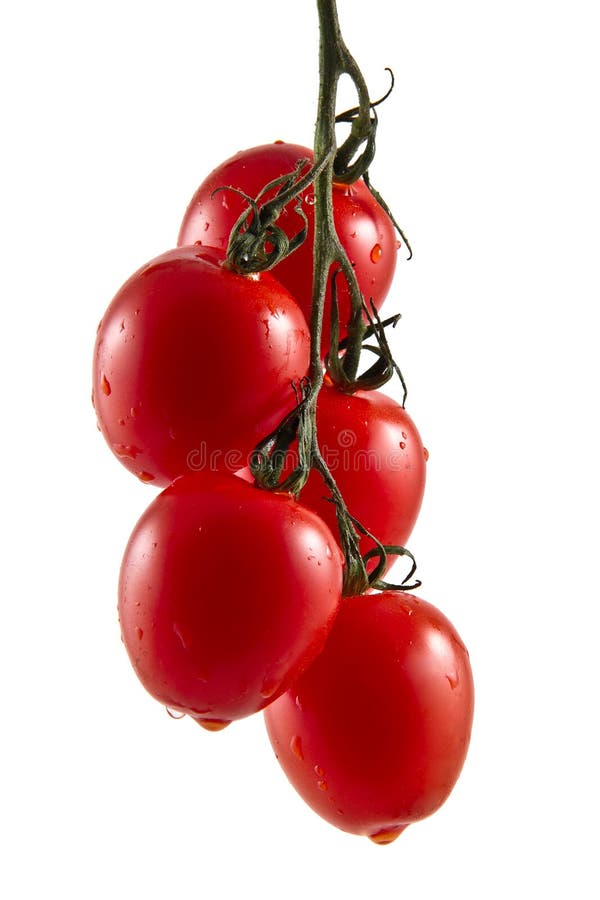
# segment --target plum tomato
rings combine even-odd
[[[94,353],[92,397],[102,434],[118,460],[142,480],[162,487],[190,470],[206,469],[231,472],[244,464],[255,445],[278,424],[296,402],[291,383],[307,374],[310,342],[305,318],[290,294],[270,273],[243,277],[223,267],[219,251],[194,246],[170,250],[139,269],[116,294],[99,326]]]
[[[416,426],[406,411],[393,399],[378,391],[359,391],[349,396],[326,382],[320,390],[317,403],[317,429],[321,452],[341,492],[350,513],[383,544],[405,546],[419,514],[425,487],[427,454]],[[336,513],[320,475],[313,470],[300,495],[301,502],[316,512],[328,525],[334,535],[338,535]],[[367,536],[361,536],[360,547],[363,554],[375,546]],[[284,470],[290,473],[296,460],[294,444]],[[390,554],[388,558],[388,570],[397,558]],[[247,469],[239,474],[250,481],[251,477]]]
[[[221,191],[212,196],[217,188],[228,186],[238,189],[253,197],[271,181],[294,170],[298,162],[303,159],[313,162],[313,151],[300,145],[280,141],[241,151],[215,168],[198,188],[192,198],[183,219],[178,238],[178,245],[206,243],[226,251],[231,230],[246,205],[243,199],[230,191]],[[335,227],[340,240],[351,261],[365,302],[371,300],[380,308],[389,290],[395,270],[398,245],[394,227],[388,215],[373,197],[361,178],[352,185],[334,184],[332,194]],[[308,237],[299,248],[275,267],[276,278],[292,292],[309,322],[312,294],[314,227],[314,193],[311,187],[304,192],[302,207],[309,221]],[[290,238],[301,230],[303,223],[290,202],[277,222]],[[341,338],[345,335],[350,310],[349,293],[343,278],[338,278],[337,288],[340,312]],[[326,302],[323,324],[322,354],[329,352],[330,318],[330,303]],[[326,295],[330,301],[330,287]]]
[[[432,605],[405,593],[391,591],[348,598],[343,602],[324,650],[294,686],[265,710],[266,727],[278,760],[292,785],[315,812],[344,831],[368,836],[377,843],[390,843],[405,827],[435,812],[449,795],[461,771],[467,753],[473,717],[474,691],[468,652],[451,623]]]
[[[124,554],[119,581],[119,617],[123,640],[137,675],[149,693],[168,708],[191,716],[212,729],[258,711],[286,689],[321,651],[334,620],[340,602],[343,564],[340,553],[325,523],[287,494],[264,492],[231,475],[201,472],[181,477],[156,497],[137,523]]]

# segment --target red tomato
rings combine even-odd
[[[265,710],[265,721],[274,750],[290,782],[315,812],[344,831],[368,836],[378,843],[390,843],[407,825],[432,814],[446,800],[462,769],[470,738],[474,699],[473,682],[467,650],[450,622],[434,606],[405,593],[386,592],[344,599],[325,649],[297,683]]]
[[[417,429],[409,415],[396,401],[377,391],[359,391],[352,395],[348,395],[325,383],[319,394],[317,408],[317,430],[321,452],[341,492],[350,513],[383,544],[405,546],[416,522],[423,498],[426,476],[426,453]],[[313,470],[300,495],[301,502],[316,512],[328,525],[334,535],[338,535],[335,507],[327,498],[328,494],[320,475]],[[375,546],[370,539],[362,536],[359,543],[363,554]],[[293,446],[285,471],[291,473],[296,457]],[[388,568],[392,565],[396,557],[389,555]]]
[[[232,186],[253,197],[268,183],[292,171],[300,159],[314,160],[313,151],[300,145],[277,142],[239,152],[216,168],[197,189],[184,216],[177,244],[206,243],[226,251],[231,230],[241,212],[247,208],[247,204],[232,192],[219,192],[211,199],[212,193],[219,187]],[[395,270],[398,244],[392,222],[361,179],[355,185],[333,185],[333,208],[336,231],[353,265],[363,297],[368,302],[370,298],[380,307],[389,290]],[[309,321],[311,311],[314,231],[314,195],[311,187],[303,195],[303,209],[309,220],[309,234],[301,247],[277,265],[274,271],[277,277],[292,293]],[[290,238],[302,229],[303,223],[290,202],[277,223]],[[345,335],[350,309],[348,290],[343,278],[337,278],[338,298],[340,307],[341,338]],[[324,356],[329,350],[330,306],[327,302],[324,316],[322,350]]]
[[[144,687],[166,707],[186,713],[208,725],[221,724],[256,712],[284,690],[321,651],[338,609],[342,582],[342,558],[329,531],[319,518],[288,495],[261,491],[232,476],[197,472],[179,479],[156,498],[137,523],[127,547],[121,569],[119,589],[119,615],[123,640],[133,665]]]
[[[307,374],[310,340],[304,316],[288,292],[268,273],[258,276],[240,276],[224,268],[216,251],[196,246],[171,250],[142,267],[120,289],[99,326],[94,355],[93,400],[103,435],[119,460],[142,480],[162,487],[187,471],[202,469],[233,471],[244,463],[257,442],[271,431],[295,402],[291,382]]]

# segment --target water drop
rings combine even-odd
[[[429,453],[428,449],[424,447],[424,455],[425,461],[428,461],[429,459]]]
[[[459,681],[458,674],[455,672],[451,672],[446,675],[446,678],[452,690],[454,690],[457,686]]]
[[[208,231],[210,227],[210,222],[205,222],[204,225],[204,231]]]
[[[145,471],[141,471],[138,475],[139,480],[145,483],[151,482],[155,480],[155,476],[152,474]]]
[[[407,826],[405,823],[404,825],[394,826],[382,829],[369,836],[369,839],[375,843],[381,845],[386,845],[392,843],[402,832]]]
[[[315,773],[318,777],[322,777],[324,775],[324,771],[322,767],[318,765],[315,765],[314,768]]]
[[[380,244],[376,243],[371,250],[370,257],[371,261],[375,264],[378,263],[381,258],[382,254],[382,249]]]
[[[315,198],[314,193],[310,192],[305,195],[303,199],[308,206],[314,206],[315,202]]]
[[[280,685],[280,680],[276,679],[271,676],[266,676],[260,689],[260,693],[263,698],[268,699],[272,697],[276,692]]]
[[[123,320],[121,320],[119,328],[119,331],[122,332],[125,330],[125,321]]]
[[[137,408],[133,407],[130,410],[130,415],[133,419],[134,418],[137,416],[138,412]]]
[[[118,424],[121,426],[125,426],[126,422],[125,423],[125,419],[122,418],[118,420]]]
[[[402,433],[401,431],[402,437],[405,441],[407,438],[407,433],[403,431]]]
[[[115,454],[121,458],[135,459],[136,457],[141,451],[139,448],[133,445],[115,444],[114,443],[113,447]],[[119,421],[124,423],[123,419]]]
[[[327,544],[326,547],[326,555],[328,559],[332,559],[332,552],[331,548],[329,544]]]
[[[230,721],[226,720],[202,718],[195,718],[195,721],[205,729],[205,730],[213,732],[221,731],[231,724]]]
[[[136,635],[139,641],[140,640],[143,638],[143,629],[140,627],[139,626],[136,630]]]
[[[327,791],[328,787],[326,782],[322,780],[318,782],[318,789],[324,792]]]
[[[165,707],[167,714],[173,719],[179,720],[185,717],[186,713],[180,710],[175,708]]]
[[[396,243],[396,249],[398,250],[400,249],[402,245],[401,241],[397,240]]]
[[[297,735],[293,736],[290,742],[290,749],[300,760],[304,759],[301,737]]]
[[[405,448],[406,450],[406,443],[403,441],[402,440],[399,444],[400,449],[404,450]]]
[[[101,379],[101,389],[103,393],[108,397],[111,393],[111,387],[109,382],[105,375],[106,374],[102,374]]]

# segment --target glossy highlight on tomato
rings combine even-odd
[[[342,582],[342,557],[329,530],[318,517],[288,495],[261,491],[230,475],[199,473],[179,478],[153,501],[136,525],[124,554],[119,581],[119,617],[123,641],[136,672],[147,691],[170,710],[186,713],[213,729],[262,709],[290,685],[321,651],[338,611]]]
[[[247,207],[244,200],[231,191],[220,191],[212,196],[219,187],[230,186],[254,197],[270,182],[293,171],[300,160],[305,159],[313,164],[313,151],[300,145],[279,141],[241,151],[215,168],[194,193],[182,222],[178,239],[178,245],[198,243],[212,245],[226,252],[230,233],[239,216]],[[383,209],[373,197],[361,178],[352,185],[333,184],[332,197],[334,222],[337,234],[351,261],[364,299],[368,303],[370,299],[380,308],[390,288],[396,265],[398,244],[393,224]],[[274,274],[290,291],[309,320],[311,311],[314,233],[314,196],[312,187],[304,191],[302,208],[308,219],[308,237],[299,248],[275,267]],[[290,238],[302,229],[303,223],[290,202],[285,208],[277,223]],[[341,337],[345,335],[350,312],[349,292],[341,276],[337,281],[341,329]],[[329,286],[323,322],[322,354],[329,352],[331,290]]]
[[[143,481],[162,487],[184,473],[202,469],[232,472],[245,463],[254,446],[279,423],[296,402],[292,383],[306,374],[309,362],[309,334],[304,316],[287,290],[269,273],[244,277],[224,268],[220,251],[196,246],[170,250],[139,269],[117,293],[100,324],[94,352],[92,396],[100,428],[111,450],[123,465]]]
[[[389,591],[344,599],[325,649],[299,680],[264,711],[268,734],[280,764],[293,786],[314,811],[341,830],[369,837],[377,843],[389,843],[409,825],[435,812],[447,799],[462,769],[469,743],[473,718],[474,690],[468,652],[450,621],[432,605],[407,593]]]

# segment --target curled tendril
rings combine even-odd
[[[226,186],[218,188],[213,194],[223,190],[231,191],[241,197],[248,205],[238,218],[230,234],[226,262],[229,267],[244,274],[269,270],[298,248],[306,238],[308,230],[308,219],[302,207],[301,194],[323,170],[331,159],[332,151],[310,168],[308,159],[300,159],[293,171],[270,182],[253,198],[236,188]],[[276,223],[282,209],[295,200],[293,209],[302,221],[302,227],[290,238]],[[260,202],[264,196],[273,191],[277,193],[269,200]]]
[[[376,541],[377,546],[363,555],[363,562],[366,568],[368,562],[373,558],[378,557],[379,561],[376,567],[369,575],[369,586],[381,590],[398,590],[409,591],[418,588],[422,582],[416,578],[414,582],[408,583],[416,572],[417,566],[414,556],[407,548],[397,545],[383,545]],[[389,555],[407,557],[411,562],[410,570],[399,584],[383,581],[380,577],[384,572],[387,564],[387,559]]]
[[[388,342],[385,330],[387,326],[395,327],[401,317],[400,313],[382,322],[374,302],[370,301],[371,311],[363,300],[361,312],[367,318],[368,324],[364,331],[360,351],[365,350],[375,355],[378,359],[365,372],[358,376],[353,372],[349,372],[345,364],[346,357],[343,353],[352,341],[349,337],[339,340],[339,313],[337,295],[337,278],[341,274],[339,269],[332,274],[331,300],[330,351],[325,360],[326,370],[332,381],[341,389],[347,393],[353,393],[358,390],[372,390],[381,387],[397,374],[401,383],[403,392],[402,407],[406,406],[407,386],[401,371],[394,359]],[[375,337],[377,346],[364,342],[371,337]]]
[[[390,67],[385,67],[385,71],[389,73],[391,82],[389,87],[385,94],[377,100],[370,102],[369,106],[371,110],[385,101],[391,94],[394,88],[395,83],[395,79],[393,71]],[[336,115],[335,120],[336,123],[350,123],[357,117],[360,112],[360,107],[354,107]]]
[[[391,83],[386,93],[376,101],[368,101],[366,108],[367,113],[364,105],[357,106],[338,114],[335,118],[335,124],[346,123],[351,125],[351,132],[338,150],[334,159],[333,171],[335,180],[341,183],[350,184],[357,180],[366,173],[375,156],[375,143],[378,121],[377,114],[374,109],[389,97],[394,87],[394,76],[392,71],[389,67],[385,70],[390,74]],[[356,155],[364,144],[364,148],[357,158]]]
[[[308,479],[311,467],[311,453],[312,441],[311,422],[307,414],[307,407],[311,389],[310,381],[306,377],[291,385],[296,397],[296,407],[286,415],[274,431],[269,434],[255,447],[250,460],[250,470],[258,486],[267,490],[275,490],[298,494]],[[292,473],[282,480],[281,478],[287,455],[292,444],[298,438],[298,464]]]
[[[395,77],[391,68],[386,67],[385,71],[389,73],[391,82],[387,92],[377,100],[369,103],[370,114],[367,118],[359,105],[340,113],[335,118],[336,124],[342,123],[351,124],[351,133],[338,150],[334,162],[334,172],[335,180],[341,183],[351,184],[362,177],[370,193],[388,215],[408,251],[407,261],[412,258],[413,252],[409,241],[390,208],[381,195],[372,185],[368,171],[375,155],[375,142],[378,120],[375,108],[384,102],[391,94],[395,85]],[[351,162],[363,143],[367,143],[364,150],[355,161]]]

